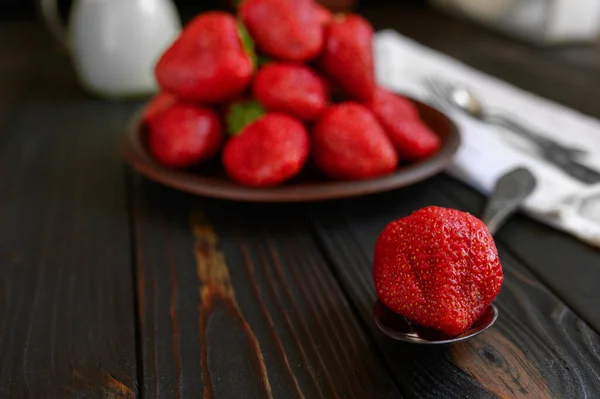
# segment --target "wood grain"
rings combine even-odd
[[[399,393],[383,367],[339,288],[295,207],[270,208],[225,202],[201,201],[136,178],[135,183],[135,233],[138,258],[144,365],[144,393],[148,398],[168,393],[174,396],[234,397],[243,391],[250,397],[350,397],[398,397]],[[188,342],[182,345],[183,336]]]
[[[379,348],[400,384],[401,392],[409,397],[453,397],[498,395],[504,397],[592,397],[600,393],[600,381],[595,371],[600,361],[598,354],[600,343],[599,336],[556,297],[501,245],[499,249],[506,277],[502,291],[497,300],[501,317],[491,330],[470,342],[454,346],[450,351],[416,352],[381,335],[371,323],[371,310],[375,297],[371,274],[371,264],[375,240],[386,224],[393,219],[404,216],[417,209],[432,204],[462,209],[477,214],[479,210],[465,207],[431,187],[437,187],[448,178],[442,176],[424,184],[387,194],[354,200],[335,202],[326,207],[314,207],[310,216],[330,261],[365,324],[369,325]]]
[[[244,370],[243,363],[250,362],[249,375],[244,378],[259,381],[256,393],[263,397],[272,397],[272,392],[268,377],[266,365],[260,345],[251,327],[242,314],[235,296],[235,292],[230,279],[229,268],[225,260],[224,254],[218,250],[218,238],[213,228],[201,213],[197,213],[192,216],[192,229],[195,242],[195,247],[197,274],[199,282],[200,310],[200,339],[202,347],[202,363],[203,379],[206,385],[205,392],[210,396],[220,397],[213,387],[213,380],[220,380],[221,376],[225,375],[230,367],[239,370]],[[236,357],[225,355],[231,347],[241,349],[245,356],[239,356],[239,364],[231,364],[223,365],[220,361],[229,356],[228,363]],[[234,332],[234,341],[225,341],[218,339],[212,334],[211,329],[219,335]],[[293,385],[298,388],[296,379],[292,375]],[[209,356],[209,353],[215,353],[219,356]],[[217,360],[214,364],[211,360]]]
[[[467,343],[450,348],[450,355],[454,362],[470,375],[477,380],[487,389],[501,397],[528,396],[543,399],[553,398],[546,384],[539,372],[526,357],[525,353],[494,328],[487,334]]]
[[[125,118],[119,108],[87,98],[77,87],[67,60],[55,54],[44,32],[31,23],[10,26],[12,46],[6,46],[4,24],[0,28],[0,66],[16,83],[0,90],[0,294],[0,396],[10,398],[82,397],[133,398],[137,393],[131,265],[126,198],[122,164],[113,147]],[[19,46],[26,55],[13,56]],[[8,76],[0,74],[3,83]]]
[[[492,329],[471,341],[446,350],[409,347],[390,340],[373,327],[370,313],[375,298],[370,276],[373,242],[387,221],[430,203],[480,212],[483,197],[444,176],[410,188],[378,196],[306,206],[265,206],[202,200],[161,187],[125,171],[115,144],[118,136],[139,103],[110,103],[88,97],[78,86],[68,57],[58,54],[44,30],[33,22],[0,23],[0,342],[0,397],[30,398],[229,397],[319,398],[458,397],[596,397],[600,395],[600,342],[597,334],[586,322],[600,331],[597,309],[598,251],[519,215],[500,232],[498,244],[507,280],[498,299],[500,319]],[[367,8],[359,5],[378,28],[391,27],[483,70],[597,117],[598,57],[582,49],[554,51],[534,49],[460,21],[423,10],[380,5]]]
[[[28,92],[28,81],[34,70],[34,62],[36,51],[41,47],[39,32],[31,22],[5,22],[0,25],[0,67],[0,86],[2,90],[0,97],[0,130],[9,123]]]

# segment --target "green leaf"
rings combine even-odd
[[[227,117],[227,125],[229,134],[234,135],[238,134],[245,127],[259,118],[267,112],[257,101],[249,100],[231,104]]]
[[[270,58],[262,54],[258,54],[257,57],[257,68],[259,68],[272,62],[274,61]]]
[[[256,52],[255,49],[255,44],[248,31],[242,21],[238,19],[238,34],[241,40],[242,44],[245,51],[250,57],[255,67],[257,69],[258,63]]]

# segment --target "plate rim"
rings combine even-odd
[[[237,201],[279,203],[284,202],[311,202],[363,196],[405,187],[429,178],[445,170],[452,161],[462,142],[458,127],[450,117],[432,105],[404,96],[420,106],[432,109],[442,117],[450,128],[449,134],[438,152],[426,160],[405,166],[391,174],[373,179],[289,184],[266,188],[258,188],[240,185],[232,181],[210,177],[205,177],[184,169],[175,169],[162,166],[152,157],[141,139],[143,109],[134,114],[127,125],[127,131],[121,136],[120,145],[125,159],[134,170],[149,179],[175,189],[200,196]]]

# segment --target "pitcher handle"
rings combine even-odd
[[[47,28],[58,43],[66,52],[70,52],[70,47],[68,37],[67,28],[59,13],[58,4],[58,0],[39,0],[39,7],[42,18]]]

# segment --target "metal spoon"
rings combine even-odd
[[[493,325],[498,316],[498,310],[494,303],[490,305],[483,314],[468,330],[457,336],[450,337],[438,331],[420,326],[401,315],[390,310],[378,300],[373,309],[373,316],[375,323],[380,330],[393,339],[414,344],[437,345],[448,345],[469,339],[483,332]],[[522,203],[533,191],[536,185],[536,180],[529,170],[520,167],[509,172],[502,176],[496,183],[494,191],[487,203],[482,218],[491,234],[495,233],[501,226],[518,208]]]
[[[432,100],[439,104],[445,104],[458,109],[470,116],[486,123],[500,126],[520,135],[536,146],[541,157],[572,177],[584,183],[591,184],[600,182],[600,173],[578,161],[579,157],[586,154],[585,150],[567,146],[544,136],[530,129],[507,116],[497,113],[490,112],[476,96],[466,88],[453,85],[438,79],[425,79],[425,85],[433,96]]]

